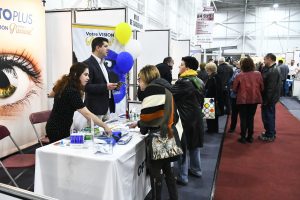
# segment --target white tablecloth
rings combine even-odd
[[[71,147],[64,147],[52,144],[36,149],[36,155],[35,179],[34,188],[34,192],[64,200],[139,200],[143,200],[150,190],[150,181],[146,177],[145,154],[145,143],[143,138],[140,134],[135,133],[131,141],[125,145],[115,145],[113,149],[113,154],[95,154],[93,149],[75,149]]]

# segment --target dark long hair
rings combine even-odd
[[[255,70],[255,66],[253,61],[252,58],[248,57],[243,59],[242,59],[240,64],[241,66],[241,70],[244,72],[248,72],[253,71]]]
[[[81,95],[83,95],[84,88],[81,84],[80,79],[81,74],[89,67],[85,64],[80,62],[77,63],[75,63],[71,66],[69,74],[65,75],[63,75],[61,79],[58,80],[55,84],[53,88],[54,93],[60,97],[62,92],[63,92],[67,85],[76,89],[81,92]]]

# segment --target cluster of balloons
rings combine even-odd
[[[111,49],[105,59],[110,63],[109,70],[114,73],[115,73],[118,80],[125,83],[126,81],[126,75],[131,69],[134,63],[134,59],[135,59],[140,55],[141,51],[141,47],[140,43],[136,40],[132,39],[132,31],[131,27],[128,23],[122,22],[116,26],[115,31],[115,39],[112,45]],[[123,84],[118,91],[113,92],[115,103],[119,103],[126,95],[126,86],[127,85]]]

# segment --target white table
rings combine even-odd
[[[75,149],[68,146],[64,147],[52,144],[36,149],[36,160],[35,175],[34,192],[64,200],[128,200],[143,200],[150,190],[150,183],[149,178],[146,178],[145,153],[145,143],[143,137],[136,132],[129,143],[125,145],[115,145],[113,149],[113,154],[95,154],[93,149]]]

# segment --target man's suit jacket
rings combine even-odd
[[[111,94],[111,99],[109,99],[109,92],[107,88],[107,82],[103,73],[96,59],[92,56],[91,56],[86,60],[83,62],[89,66],[89,81],[85,88],[86,95],[85,96],[85,104],[90,111],[96,115],[104,115],[108,112],[108,108],[110,108],[110,112],[115,112],[115,106],[113,94]]]

